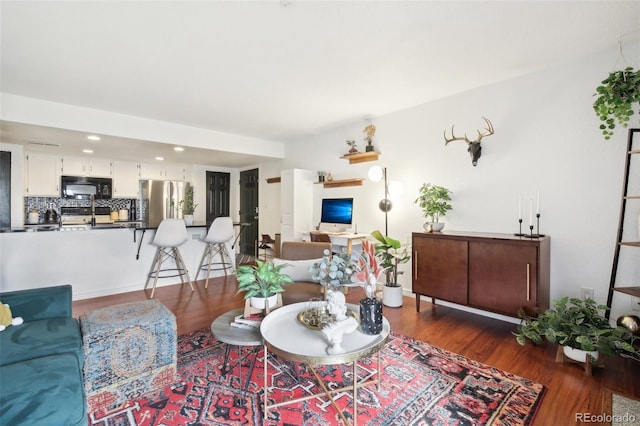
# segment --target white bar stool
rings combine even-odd
[[[151,244],[157,247],[156,253],[145,284],[144,289],[146,290],[152,276],[154,281],[150,298],[153,298],[155,291],[158,278],[167,278],[179,276],[183,285],[185,282],[182,275],[185,275],[192,291],[194,291],[193,285],[189,276],[187,268],[177,247],[188,241],[188,236],[186,226],[183,219],[164,219],[159,225],[153,240]],[[163,263],[172,258],[176,267],[170,268],[161,269]],[[178,273],[172,275],[161,275],[162,272],[174,271]]]
[[[234,263],[227,248],[226,243],[234,237],[233,224],[231,217],[216,217],[212,223],[206,236],[202,241],[207,244],[204,251],[198,270],[196,277],[196,282],[201,271],[206,268],[206,273],[205,288],[208,288],[208,283],[210,271],[214,270],[223,270],[226,277],[227,275],[227,269],[233,269]],[[219,254],[220,262],[214,262],[214,258]]]

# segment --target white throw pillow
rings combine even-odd
[[[290,265],[281,269],[282,273],[290,276],[294,282],[300,282],[302,281],[313,282],[312,278],[313,274],[310,269],[314,264],[320,262],[321,258],[317,259],[299,260],[290,260],[275,258],[273,260],[275,267],[284,264]]]

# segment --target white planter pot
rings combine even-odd
[[[591,355],[592,359],[597,360],[599,355],[598,351],[584,351],[579,349],[575,349],[567,346],[563,346],[563,351],[564,355],[573,360],[581,362],[586,362],[587,354]]]
[[[403,303],[403,290],[402,286],[394,287],[383,285],[383,305],[390,307],[401,307]]]
[[[186,225],[192,225],[193,223],[193,215],[183,215],[183,220],[184,220]]]
[[[445,224],[443,223],[437,222],[433,223],[431,222],[427,222],[423,224],[423,227],[426,232],[439,232],[443,229]]]
[[[253,308],[260,309],[265,309],[267,303],[270,308],[271,308],[276,305],[277,301],[277,294],[272,295],[268,297],[269,298],[258,297],[251,297],[250,299],[250,303]]]

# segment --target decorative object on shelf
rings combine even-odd
[[[327,176],[327,172],[323,171],[319,171],[317,172],[318,176],[318,182],[321,183],[325,182],[326,176]]]
[[[366,152],[370,152],[374,151],[374,147],[372,143],[376,132],[376,126],[373,124],[369,124],[362,130],[365,134],[365,138],[364,138],[367,143],[365,150]]]
[[[352,332],[356,330],[358,326],[358,321],[351,316],[347,316],[347,309],[345,297],[342,292],[328,290],[327,297],[327,310],[334,320],[322,327],[322,332],[329,344],[326,350],[328,354],[337,354],[345,352],[341,344],[344,335]]]
[[[542,312],[526,312],[523,308],[518,313],[522,321],[514,334],[518,343],[524,345],[528,339],[537,344],[541,344],[544,338],[553,343],[587,352],[594,352],[610,355],[619,355],[624,354],[637,355],[638,351],[634,348],[633,343],[640,339],[629,330],[623,326],[612,327],[609,322],[600,312],[608,310],[607,306],[597,304],[594,300],[589,298],[583,299],[564,297],[553,302],[553,309],[549,309]],[[589,357],[590,363],[585,364],[585,368],[589,370],[596,360],[594,355],[584,355]],[[574,359],[575,351],[563,351],[564,355]],[[560,362],[564,359],[559,349],[556,361]]]
[[[627,67],[621,70],[611,72],[606,79],[602,81],[600,86],[597,87],[594,96],[597,96],[593,106],[594,111],[601,121],[600,128],[606,141],[613,135],[616,123],[626,128],[631,117],[634,113],[634,107],[637,108],[640,103],[640,70],[634,71],[633,67]]]
[[[191,185],[187,185],[185,189],[184,196],[183,200],[178,202],[178,210],[181,211],[186,224],[189,225],[193,224],[193,215],[198,204],[195,204],[194,201],[193,187]]]
[[[355,140],[347,140],[346,142],[347,144],[350,148],[348,152],[350,154],[354,154],[358,153],[358,149],[357,149]]]
[[[386,279],[383,288],[383,305],[390,307],[398,307],[402,306],[403,300],[402,286],[398,283],[398,276],[404,272],[398,270],[398,265],[409,262],[411,255],[411,247],[409,243],[402,244],[400,241],[387,236],[382,235],[377,229],[370,234],[379,242],[375,246],[376,254],[382,261],[381,265],[385,268],[385,273]]]
[[[264,261],[256,260],[256,265],[241,265],[236,270],[236,275],[238,283],[238,293],[245,291],[244,299],[249,299],[252,307],[259,309],[263,309],[267,312],[277,304],[277,294],[284,291],[283,284],[294,282],[291,277],[281,272],[282,268],[286,267],[291,265],[285,263],[275,266],[272,260]],[[276,295],[276,301],[272,298]]]
[[[396,181],[388,182],[387,177],[387,167],[374,166],[369,169],[368,174],[369,179],[374,182],[379,182],[384,180],[384,198],[379,203],[379,208],[385,215],[385,235],[388,235],[388,212],[392,209],[393,205],[389,197],[399,195],[403,192],[403,187],[401,183]]]
[[[359,301],[360,310],[360,329],[362,333],[371,335],[378,334],[382,331],[382,304],[374,295],[378,278],[385,270],[382,266],[380,260],[376,255],[374,244],[367,240],[362,241],[362,253],[358,256],[357,270],[354,274],[355,279],[361,282],[367,296]]]
[[[446,213],[452,210],[452,206],[449,204],[451,191],[447,188],[429,183],[423,183],[419,191],[419,195],[413,203],[418,204],[423,211],[423,216],[427,219],[431,219],[431,222],[425,222],[424,227],[425,231],[430,232],[440,232],[444,227],[444,223],[439,222],[440,216],[444,217]]]
[[[485,132],[480,132],[480,130],[477,130],[478,136],[476,140],[469,140],[465,133],[465,135],[463,138],[455,137],[454,132],[454,125],[452,125],[452,137],[449,139],[446,134],[446,129],[444,132],[445,146],[450,142],[457,140],[461,140],[465,141],[468,145],[468,151],[470,154],[472,161],[472,165],[475,167],[477,164],[478,160],[481,156],[481,149],[482,151],[481,142],[482,138],[494,134],[494,129],[490,121],[486,118],[482,117],[485,121],[487,123],[487,127],[485,128]]]
[[[356,261],[357,257],[346,253],[331,254],[330,250],[324,249],[322,259],[318,262],[313,264],[308,270],[313,273],[312,280],[319,282],[325,289],[325,295],[329,290],[336,291],[341,291],[344,284],[352,282],[351,278],[354,272],[353,267]]]

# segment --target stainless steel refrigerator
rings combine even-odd
[[[182,218],[182,213],[179,209],[179,203],[183,200],[184,196],[185,190],[190,184],[184,181],[141,180],[139,181],[140,189],[139,193],[140,195],[139,206],[141,219],[150,226],[157,226],[164,218]]]

